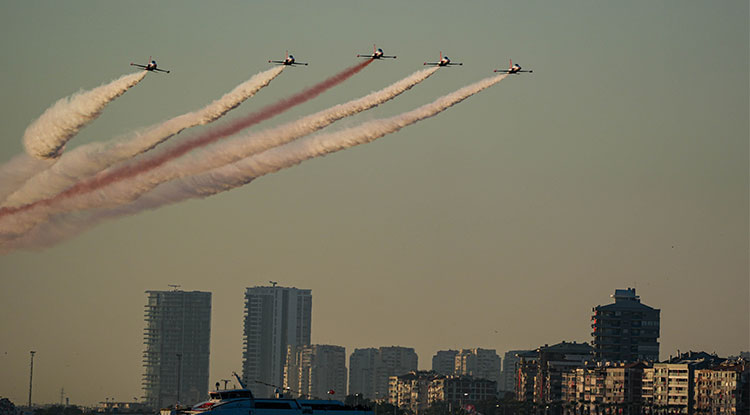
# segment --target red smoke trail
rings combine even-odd
[[[279,114],[295,106],[303,103],[313,98],[348,79],[368,66],[374,60],[368,59],[356,65],[352,66],[333,76],[303,91],[226,125],[185,142],[159,155],[135,164],[124,166],[112,171],[79,183],[52,197],[21,206],[0,208],[0,217],[28,210],[37,206],[49,206],[56,202],[73,196],[91,192],[113,183],[142,174],[158,167],[197,148],[212,143]]]

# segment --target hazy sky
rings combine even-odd
[[[661,309],[661,357],[691,349],[730,355],[749,349],[748,214],[748,1],[394,1],[377,1],[98,2],[0,1],[0,92],[0,162],[23,152],[21,137],[27,125],[58,99],[133,72],[128,63],[153,57],[172,74],[153,74],[108,107],[100,118],[71,141],[67,148],[108,139],[199,108],[268,67],[267,59],[280,59],[287,49],[310,67],[288,69],[227,118],[247,114],[314,83],[350,65],[375,42],[398,60],[376,62],[342,85],[260,126],[276,125],[374,91],[408,75],[442,52],[465,66],[444,69],[396,100],[333,126],[333,130],[412,109],[505,67],[509,57],[535,73],[510,78],[440,115],[374,142],[270,175],[237,190],[109,222],[51,248],[0,256],[0,394],[21,405],[27,401],[29,350],[35,350],[34,402],[58,402],[63,387],[72,404],[91,404],[109,398],[128,400],[141,396],[143,309],[147,290],[169,289],[168,284],[213,292],[210,384],[241,369],[243,289],[270,281],[313,290],[313,342],[347,347],[410,346],[417,350],[421,368],[430,368],[432,354],[439,349],[481,347],[504,351],[563,341],[591,341],[591,307],[608,303],[615,288],[635,287],[645,304]]]

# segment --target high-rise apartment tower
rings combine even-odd
[[[254,392],[257,397],[273,397],[275,387],[281,388],[284,380],[284,367],[286,360],[287,346],[309,345],[311,336],[311,315],[312,301],[311,290],[276,286],[274,282],[271,286],[259,286],[246,289],[245,302],[243,363],[243,380]]]
[[[144,401],[152,408],[157,409],[177,403],[184,404],[193,404],[205,399],[208,391],[211,314],[211,293],[207,292],[174,290],[172,291],[147,291],[148,299],[145,308],[144,351],[143,356],[144,372],[143,379]]]

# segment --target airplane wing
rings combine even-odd
[[[296,62],[291,65],[302,65],[307,66],[308,64],[309,63],[300,62]]]
[[[282,64],[285,62],[283,61],[270,60],[267,62],[271,63],[275,63]]]
[[[395,59],[398,57],[396,56],[388,56],[384,55],[380,57],[383,58],[391,58]]]
[[[460,63],[449,62],[451,63],[448,63],[449,66],[458,65],[462,66],[464,64],[459,62]]]
[[[509,70],[494,70],[494,72],[501,73],[511,74],[520,73],[531,73],[534,71],[532,70],[521,70],[512,72]]]
[[[375,56],[373,55],[366,55],[358,54],[357,57],[368,58],[372,58]]]
[[[424,65],[439,65],[439,62],[424,62],[423,66]]]
[[[170,71],[168,70],[160,69],[156,68],[158,69],[154,69],[154,71],[164,72],[166,73],[170,73]]]
[[[130,63],[131,66],[135,66],[137,67],[144,68],[144,69],[148,66],[132,63]]]

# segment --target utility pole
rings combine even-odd
[[[34,356],[36,352],[34,351],[30,351],[30,367],[29,388],[29,393],[28,404],[29,410],[31,410],[32,404],[32,391],[33,369],[33,364]]]

